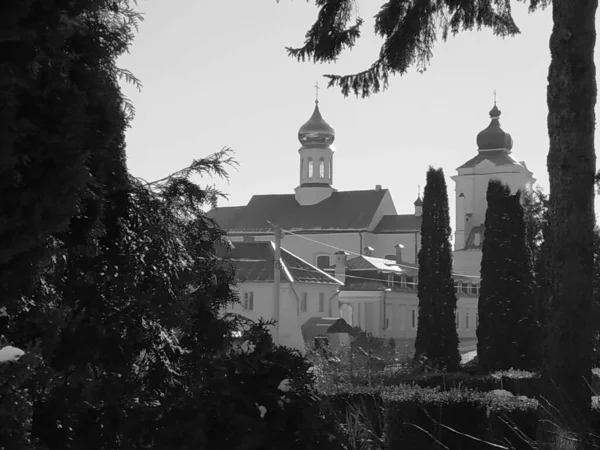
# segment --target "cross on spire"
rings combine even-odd
[[[318,103],[319,88],[318,81],[317,81],[314,87],[315,87],[316,91],[316,103]]]
[[[494,105],[496,105],[496,90],[494,90]]]
[[[418,196],[420,199],[420,183],[418,186]]]

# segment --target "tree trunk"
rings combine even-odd
[[[547,91],[550,149],[547,161],[550,185],[549,222],[551,228],[549,276],[550,280],[548,330],[544,351],[544,398],[540,403],[540,424],[538,436],[542,448],[558,448],[556,433],[574,432],[583,433],[590,417],[591,397],[590,389],[592,340],[591,329],[593,261],[594,195],[595,155],[594,144],[596,89],[594,56],[595,36],[595,17],[598,0],[553,0],[553,28],[550,42],[551,58]],[[581,442],[578,448],[589,448],[589,444]]]

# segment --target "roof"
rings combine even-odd
[[[231,259],[236,271],[236,278],[241,282],[274,282],[274,273],[273,264],[275,256],[275,244],[269,240],[259,242],[236,242],[233,249],[227,252],[226,256]],[[338,285],[343,284],[338,280],[283,248],[281,252],[282,267],[280,270],[282,282],[312,283]],[[225,256],[224,251],[221,255]]]
[[[374,190],[334,192],[330,197],[314,205],[300,205],[293,194],[267,195],[254,195],[246,207],[233,207],[217,208],[208,212],[207,216],[215,219],[220,226],[230,232],[260,232],[271,231],[272,227],[269,222],[275,223],[284,229],[293,231],[314,230],[366,230],[372,221],[383,198],[387,193],[386,189]]]
[[[494,150],[490,151],[482,151],[478,153],[475,157],[471,159],[461,166],[456,169],[472,168],[476,166],[483,161],[487,160],[491,162],[497,166],[509,165],[518,166],[524,167],[524,166],[511,157],[508,151],[504,150]]]
[[[342,318],[318,317],[310,317],[301,327],[302,333],[304,341],[307,342],[313,341],[314,337],[334,333],[343,333],[354,334],[353,328]]]
[[[373,231],[375,233],[392,233],[413,231],[420,231],[421,229],[422,216],[417,216],[413,214],[406,214],[404,215],[384,215]]]
[[[490,112],[491,121],[487,128],[480,132],[477,136],[477,140],[478,148],[482,150],[504,149],[511,150],[513,145],[513,140],[509,133],[505,132],[500,126],[499,119],[501,112],[497,107],[495,103],[494,106]]]
[[[214,220],[223,228],[226,229],[230,228],[231,225],[235,224],[237,220],[239,215],[244,211],[245,206],[232,206],[230,207],[220,207],[212,209],[206,213],[206,216]]]
[[[347,270],[377,270],[382,272],[404,274],[403,268],[394,261],[392,260],[361,255],[351,259],[347,260]]]

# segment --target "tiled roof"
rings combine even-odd
[[[233,249],[225,254],[231,259],[236,271],[236,278],[241,282],[271,282],[275,279],[273,266],[275,255],[274,243],[267,241],[260,242],[236,242]],[[283,264],[281,271],[281,281],[286,282],[311,283],[341,285],[341,282],[283,248],[281,248],[281,257]]]
[[[375,233],[388,233],[412,231],[420,231],[421,229],[422,216],[417,216],[413,214],[407,214],[403,215],[384,215],[373,231]]]
[[[488,160],[497,166],[510,165],[523,166],[518,162],[512,158],[508,152],[504,150],[497,150],[495,151],[485,151],[479,152],[477,156],[468,161],[456,169],[472,168],[476,166],[484,160]]]
[[[270,231],[272,227],[269,222],[276,223],[284,229],[296,231],[309,230],[365,230],[371,222],[387,190],[374,190],[335,192],[328,198],[317,204],[302,206],[296,201],[294,194],[272,195],[257,195],[253,196],[247,206],[220,213],[220,211],[229,208],[218,208],[207,213],[208,217],[214,217],[218,224],[229,232],[259,232]]]

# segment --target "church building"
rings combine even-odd
[[[206,214],[226,230],[233,245],[237,242],[273,241],[275,224],[283,230],[282,248],[309,264],[334,276],[345,285],[339,288],[339,310],[333,314],[377,336],[392,337],[410,342],[416,335],[418,308],[416,289],[418,278],[417,257],[421,241],[422,200],[419,195],[414,203],[414,211],[399,215],[389,190],[379,185],[370,190],[338,191],[334,186],[335,130],[323,119],[317,100],[312,116],[298,131],[299,149],[299,183],[293,193],[261,195],[254,195],[246,206],[217,207]],[[478,154],[456,169],[455,181],[456,220],[453,228],[455,232],[454,271],[459,303],[457,314],[457,328],[462,342],[475,339],[483,225],[485,219],[487,183],[491,179],[500,179],[513,189],[531,189],[535,179],[524,163],[512,157],[512,137],[501,128],[499,118],[501,113],[495,104],[490,113],[491,123],[477,135]]]

